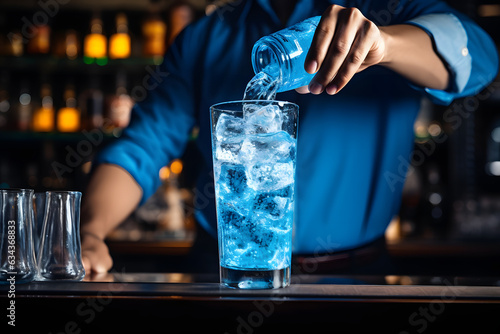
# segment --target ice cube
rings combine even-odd
[[[233,141],[238,141],[238,137],[244,136],[245,130],[244,132],[245,127],[243,119],[225,114],[221,114],[217,122],[215,134],[216,138],[218,142]]]
[[[247,134],[255,134],[274,133],[279,131],[282,129],[283,119],[282,113],[279,107],[274,105],[268,105],[258,109],[248,110],[244,115],[245,126],[245,130]]]
[[[271,243],[274,237],[274,232],[270,229],[271,225],[268,219],[263,217],[255,216],[246,226],[247,230],[242,230],[242,233],[246,234],[247,232],[251,242],[256,244],[255,246],[267,248]],[[260,251],[261,256],[264,254]]]
[[[242,143],[239,153],[239,157],[240,161],[246,164],[256,162],[276,162],[287,161],[295,158],[295,140],[290,135],[283,131],[278,132],[270,135],[248,136]]]
[[[257,191],[274,191],[285,187],[293,183],[294,179],[294,167],[292,161],[289,162],[273,163],[272,162],[258,163],[251,166],[246,170],[247,183],[250,188]]]
[[[234,142],[228,141],[230,142],[218,142],[216,146],[216,159],[220,162],[224,162],[236,164],[239,163],[239,153],[241,149],[242,142]]]
[[[255,197],[253,209],[257,214],[262,214],[266,217],[273,219],[281,219],[289,208],[288,199],[278,196],[269,196],[266,194],[259,194]]]
[[[247,191],[247,178],[245,169],[243,166],[239,165],[222,164],[217,184],[220,188],[222,194],[239,195]]]

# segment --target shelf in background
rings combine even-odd
[[[82,57],[72,60],[64,58],[59,58],[48,55],[42,55],[38,56],[24,56],[20,57],[8,56],[0,56],[0,69],[19,70],[33,70],[33,69],[49,71],[61,71],[68,70],[85,72],[94,70],[103,71],[114,71],[120,68],[126,68],[128,72],[141,72],[145,71],[147,66],[154,66],[162,64],[163,58],[141,57],[135,57],[123,59],[107,59],[105,63],[100,65],[96,63],[87,64]]]
[[[78,142],[82,140],[89,140],[90,137],[94,141],[100,141],[102,135],[102,141],[108,141],[119,137],[122,132],[111,133],[107,133],[97,129],[86,133],[82,132],[72,133],[67,133],[51,132],[47,133],[31,132],[7,131],[0,131],[0,141],[23,142],[55,141],[58,142]],[[91,137],[93,135],[96,137]]]

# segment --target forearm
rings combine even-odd
[[[115,165],[108,164],[104,164],[97,167],[89,183],[82,206],[82,234],[89,233],[103,239],[125,219],[127,218],[140,202],[142,195],[142,190],[130,174],[120,167]]]
[[[443,62],[434,51],[431,39],[427,33],[420,28],[410,25],[394,25],[392,26],[380,27],[381,35],[385,42],[385,52],[384,57],[380,64],[402,75],[415,84],[424,87],[441,90],[448,89],[450,75]]]

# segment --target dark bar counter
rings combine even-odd
[[[220,287],[217,275],[169,273],[121,273],[115,272],[79,282],[36,282],[16,285],[15,297],[16,315],[16,331],[24,333],[144,333],[148,332],[175,333],[357,333],[500,333],[500,277],[482,277],[351,276],[293,275],[291,287],[275,290],[237,290]],[[7,286],[1,286],[2,327],[6,326],[9,301]],[[15,332],[12,327],[7,326],[7,333]]]

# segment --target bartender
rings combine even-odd
[[[498,67],[497,49],[489,36],[470,19],[441,1],[423,0],[337,0],[246,0],[229,4],[186,28],[173,43],[157,71],[158,86],[148,91],[147,98],[134,106],[130,125],[119,139],[99,153],[85,197],[82,220],[82,256],[87,272],[105,272],[113,266],[104,238],[138,206],[143,204],[160,185],[158,170],[183,153],[192,128],[196,125],[200,128],[197,144],[203,157],[197,192],[203,198],[197,208],[196,218],[207,240],[203,245],[216,245],[216,215],[212,183],[211,136],[209,107],[215,103],[241,99],[247,83],[253,76],[250,58],[252,46],[259,38],[313,16],[322,16],[304,66],[309,73],[316,73],[308,87],[279,94],[277,99],[297,103],[300,109],[296,180],[296,204],[293,249],[294,255],[313,259],[366,247],[381,239],[389,222],[399,209],[404,178],[400,166],[400,158],[409,159],[413,146],[413,127],[423,95],[438,104],[448,105],[455,99],[477,93],[495,77]],[[216,246],[205,246],[199,254],[216,253]]]

